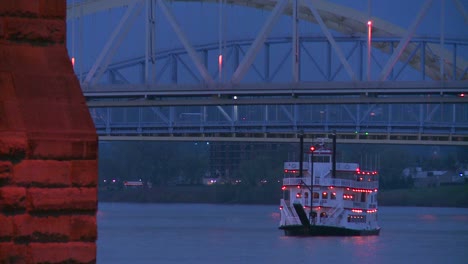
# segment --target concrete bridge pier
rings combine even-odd
[[[96,263],[96,248],[97,230],[96,221],[97,199],[97,134],[65,47],[66,33],[66,0],[2,0],[0,4],[0,263]]]

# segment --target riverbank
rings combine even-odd
[[[174,186],[154,187],[150,189],[140,188],[133,188],[117,190],[99,190],[99,202],[119,202],[142,203],[213,203],[236,204],[279,204],[279,200],[282,198],[281,185],[272,185],[251,187],[239,185],[234,186],[226,185],[218,185],[214,186]],[[388,190],[379,192],[379,205],[384,206],[409,206],[432,207],[461,207],[468,208],[468,184],[465,185],[445,186],[431,188]]]
[[[453,185],[428,188],[410,189],[405,189],[381,191],[378,198],[379,200],[379,205],[388,206],[408,206],[431,207],[459,207],[468,208],[468,183],[463,185]]]

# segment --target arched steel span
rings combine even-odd
[[[464,80],[468,79],[468,63],[461,58],[457,58],[456,63],[450,52],[435,44],[429,44],[433,54],[426,54],[424,59],[417,53],[414,59],[408,62],[412,67],[418,70],[424,70],[433,80],[450,79],[457,79]],[[366,34],[368,17],[367,15],[354,9],[335,4],[322,0],[313,0],[313,5],[318,12],[324,23],[328,28],[348,35],[357,33]],[[70,19],[91,14],[100,11],[133,4],[139,0],[86,0],[67,7],[67,19]],[[412,37],[415,32],[410,32],[389,22],[373,17],[373,36],[378,37],[401,37],[408,39]],[[250,7],[259,9],[270,10],[274,9],[279,1],[263,0],[226,0],[228,4]],[[299,0],[298,5],[298,18],[315,23],[319,23],[310,8],[309,0]],[[416,45],[403,45],[403,49],[399,58],[400,61],[406,61],[417,48]],[[389,43],[373,43],[373,46],[387,53],[392,53],[395,47]],[[211,2],[216,3],[218,0],[172,0],[175,2]],[[452,69],[444,72],[446,78],[441,78],[441,63],[439,62],[442,57],[445,69]],[[292,15],[292,4],[283,10],[288,15]],[[420,60],[425,60],[425,69],[421,69]]]

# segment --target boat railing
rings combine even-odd
[[[306,183],[304,184],[310,185],[311,182],[310,177],[306,177],[308,178],[284,178],[283,181],[283,185],[300,185]]]
[[[342,187],[346,187],[362,189],[373,189],[378,188],[378,181],[359,181],[347,179],[331,178],[314,178],[314,186],[327,186]],[[283,185],[299,185],[303,184],[310,185],[311,180],[308,176],[307,178],[283,178]]]
[[[378,188],[378,181],[374,181],[366,182],[352,180],[348,179],[326,178],[324,179],[320,178],[317,178],[315,179],[314,180],[314,185],[324,186],[345,187],[355,188],[366,189],[371,189]]]

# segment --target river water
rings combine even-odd
[[[310,263],[361,263],[440,263],[444,264],[461,263],[468,263],[468,208],[460,208],[379,207],[379,223],[382,228],[380,236],[360,237],[287,237],[278,229],[279,217],[279,206],[255,205],[175,204],[147,204],[99,203],[98,220],[98,263],[285,263],[289,264]]]

